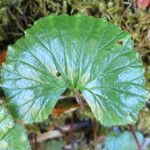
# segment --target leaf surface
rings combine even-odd
[[[120,133],[115,133],[113,132],[108,135],[108,138],[107,136],[104,142],[105,148],[105,150],[119,150],[117,149],[122,150],[136,150],[138,149],[135,141],[131,133],[127,131],[126,132]],[[138,132],[136,132],[136,137],[137,135],[138,140],[140,143],[142,145],[144,141],[144,138],[142,134]]]
[[[133,49],[133,43],[129,34],[121,29],[117,26],[110,23],[103,19],[98,19],[91,17],[78,15],[74,16],[60,15],[62,16],[48,16],[38,20],[33,26],[32,28],[25,31],[25,38],[20,39],[13,45],[9,47],[7,59],[5,64],[3,64],[2,73],[3,86],[5,90],[10,107],[16,116],[24,119],[26,123],[38,122],[45,120],[52,111],[58,100],[66,89],[70,89],[79,90],[86,100],[95,116],[101,123],[107,126],[134,123],[136,120],[138,112],[144,104],[146,93],[144,87],[144,71],[136,53]]]
[[[19,125],[14,124],[14,123],[9,113],[1,106],[0,107],[0,150],[30,150],[30,146],[28,142],[26,132],[23,127],[22,127]]]

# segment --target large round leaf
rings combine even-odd
[[[61,95],[67,88],[77,90],[81,92],[89,105],[96,118],[103,124],[108,126],[121,124],[134,123],[136,120],[139,109],[144,105],[145,97],[143,70],[136,53],[133,49],[133,43],[129,34],[123,31],[117,26],[110,23],[103,19],[97,19],[93,17],[83,16],[78,15],[74,16],[60,15],[62,16],[51,16],[45,17],[37,21],[31,29],[26,30],[25,37],[19,40],[13,45],[9,47],[7,60],[2,69],[2,79],[6,94],[12,110],[17,117],[22,118],[28,123],[42,121],[48,117]]]
[[[1,106],[0,107],[0,150],[30,150],[30,146],[28,142],[26,133],[24,129],[19,125],[15,125],[11,117],[5,109]]]
[[[105,146],[104,150],[135,150],[139,149],[137,147],[137,145],[134,138],[133,139],[133,134],[132,136],[131,132],[126,131],[122,133],[119,133],[111,132],[106,138],[104,142],[104,148]],[[140,144],[142,145],[144,141],[144,137],[141,133],[137,132],[136,131],[136,136]]]

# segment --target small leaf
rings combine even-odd
[[[108,135],[108,136],[105,140],[104,142],[105,150],[137,150],[137,146],[133,137],[131,133],[127,131],[122,133],[117,133],[113,132],[109,134],[111,135]],[[138,132],[136,132],[136,135],[141,145],[143,144],[144,140],[144,138],[142,134]]]
[[[138,112],[144,105],[146,93],[144,87],[144,71],[135,51],[133,49],[133,43],[129,34],[123,31],[117,26],[110,23],[103,19],[98,19],[91,17],[78,15],[74,16],[60,15],[62,16],[48,16],[41,19],[36,22],[31,29],[26,30],[25,37],[17,41],[16,44],[9,46],[7,59],[2,68],[2,77],[3,87],[6,93],[7,99],[10,105],[10,110],[14,116],[24,120],[27,123],[39,122],[45,120],[52,111],[60,97],[66,89],[72,89],[76,91],[80,91],[90,107],[96,118],[103,124],[107,126],[134,123],[137,118]]]
[[[24,128],[19,125],[15,125],[12,119],[5,109],[1,106],[0,107],[0,150],[30,150],[30,146],[27,139],[26,130],[25,132]]]

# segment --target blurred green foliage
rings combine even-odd
[[[50,141],[44,142],[42,145],[41,150],[51,150],[49,149],[56,150],[62,150],[63,146],[63,142],[62,141],[52,140]]]

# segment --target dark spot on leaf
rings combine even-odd
[[[119,41],[119,40],[116,42],[120,45],[124,44],[123,43],[123,41]]]
[[[129,112],[126,113],[128,114],[126,115],[131,116],[131,113]]]
[[[61,75],[60,71],[59,73],[58,71],[56,74],[57,77],[60,77]]]

